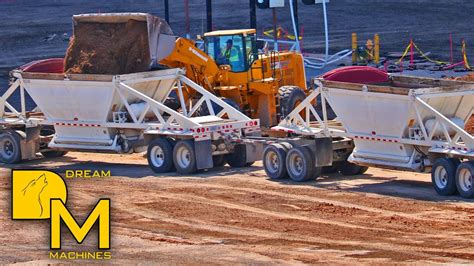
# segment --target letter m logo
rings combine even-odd
[[[78,244],[81,244],[91,230],[95,223],[98,221],[98,249],[110,249],[110,199],[100,199],[88,216],[86,218],[83,224],[80,226],[64,204],[60,199],[51,199],[51,224],[50,228],[51,232],[51,249],[61,249],[61,221],[63,221],[66,226],[74,237]]]

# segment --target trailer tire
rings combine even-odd
[[[21,155],[21,138],[19,134],[13,131],[8,131],[0,133],[0,161],[7,164],[15,164],[20,162],[22,158]]]
[[[448,196],[452,195],[456,193],[456,182],[455,178],[456,172],[456,165],[455,161],[447,158],[441,158],[436,160],[432,167],[431,175],[433,187],[439,195]]]
[[[42,151],[44,152],[39,152],[46,158],[56,158],[61,157],[67,154],[67,152],[65,151]]]
[[[459,193],[462,197],[467,198],[474,198],[474,161],[470,161],[472,162],[466,162],[462,163],[457,167],[456,176],[456,186]]]
[[[338,170],[342,175],[347,176],[360,175],[365,173],[368,169],[368,167],[362,166],[356,165],[358,164],[351,163],[347,161],[344,161],[338,165]]]
[[[238,168],[251,166],[254,162],[247,162],[246,159],[246,148],[245,144],[236,144],[234,147],[234,152],[229,154],[225,154],[225,160],[229,166],[233,167],[234,168]]]
[[[192,174],[197,172],[197,167],[195,149],[193,140],[180,140],[175,144],[173,152],[173,161],[177,172],[181,174]]]
[[[171,142],[165,138],[157,138],[152,140],[148,146],[147,153],[147,157],[148,163],[151,169],[156,173],[165,173],[173,171],[174,167],[173,162],[173,147]]]
[[[263,158],[263,166],[265,171],[267,175],[271,179],[283,179],[288,177],[288,173],[286,167],[286,158],[288,149],[287,149],[280,144],[270,144],[264,149]]]
[[[302,146],[296,146],[289,150],[287,154],[286,161],[286,165],[288,173],[290,177],[293,181],[300,182],[311,180],[314,176],[314,172],[315,168],[314,165],[314,161],[309,148]]]
[[[224,155],[216,155],[214,156],[213,157],[213,167],[221,167],[225,165],[225,160]]]
[[[305,93],[301,88],[294,86],[283,86],[279,88],[280,106],[280,114],[281,118],[285,117],[293,111],[295,107],[301,103],[306,98],[306,94]]]

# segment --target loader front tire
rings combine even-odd
[[[280,106],[280,117],[283,118],[287,116],[289,114],[306,98],[306,94],[305,93],[301,88],[294,86],[283,86],[279,88]]]
[[[236,168],[247,167],[251,166],[254,162],[247,162],[246,149],[246,148],[245,144],[236,144],[234,147],[234,152],[229,154],[225,154],[225,160],[230,167]]]

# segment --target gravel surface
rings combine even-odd
[[[67,170],[87,169],[92,170],[111,170],[112,178],[67,179],[69,196],[67,204],[78,217],[83,217],[101,196],[111,199],[112,262],[122,264],[159,263],[168,265],[183,264],[293,264],[310,263],[341,264],[368,263],[372,264],[401,263],[472,263],[474,256],[473,244],[474,214],[473,201],[454,197],[442,197],[437,195],[431,185],[429,175],[372,168],[364,175],[345,177],[335,174],[325,175],[312,182],[296,183],[286,180],[276,182],[267,179],[260,163],[248,168],[232,169],[228,167],[218,168],[192,176],[154,175],[141,155],[112,155],[77,153],[70,153],[62,159],[32,161],[15,166],[22,168],[44,168],[63,173]],[[10,220],[10,215],[0,215],[0,228],[9,228],[0,232],[0,263],[26,262],[37,263],[52,263],[48,259],[49,234],[47,221],[24,222]],[[0,183],[0,207],[3,214],[9,213],[10,179],[5,177]],[[81,250],[93,250],[96,245],[95,231],[82,243]],[[77,245],[69,234],[64,234],[63,250],[77,250]],[[0,166],[0,176],[8,176],[10,166]]]

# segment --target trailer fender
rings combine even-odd
[[[256,143],[245,143],[246,149],[246,162],[249,163],[261,160],[261,159],[263,156],[263,145]]]
[[[21,154],[22,160],[31,160],[36,158],[36,153],[39,152],[39,131],[40,133],[39,127],[31,127],[33,128],[28,128],[27,127],[25,131],[19,130],[15,130],[15,132],[19,135],[21,139],[20,144]]]
[[[316,138],[314,142],[314,145],[309,145],[307,146],[311,149],[315,165],[315,167],[317,167],[332,166],[333,162],[333,147],[332,138]]]
[[[208,169],[213,167],[212,149],[212,145],[211,140],[204,140],[202,141],[194,141],[194,145],[196,157],[196,163],[197,169],[201,170],[202,169]]]

